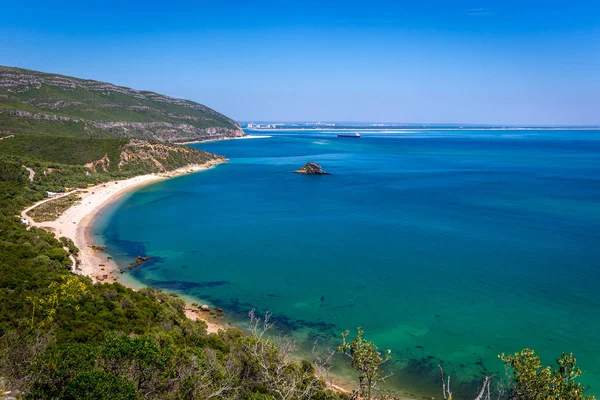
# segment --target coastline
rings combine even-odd
[[[92,232],[94,222],[101,213],[124,195],[140,187],[169,178],[207,170],[229,161],[226,159],[220,159],[197,165],[189,165],[170,172],[143,175],[123,180],[107,182],[83,189],[78,189],[62,194],[59,198],[72,193],[80,193],[81,201],[64,212],[55,221],[36,222],[26,213],[41,204],[57,199],[56,197],[44,199],[28,207],[21,212],[21,218],[27,220],[28,226],[45,229],[56,234],[57,239],[63,236],[72,240],[79,250],[77,257],[69,256],[73,262],[73,273],[89,277],[93,283],[119,283],[133,290],[143,289],[145,285],[126,274],[120,274],[121,269],[107,253],[92,247],[98,245]],[[226,330],[232,326],[226,321],[216,321],[209,313],[201,311],[197,305],[197,299],[177,293],[177,296],[185,302],[184,313],[187,318],[193,320],[202,320],[207,326],[207,333],[217,333],[221,330]],[[324,381],[334,391],[345,393],[352,393],[349,389],[338,383],[333,383],[337,380],[333,375]],[[242,137],[250,139],[255,137]]]
[[[226,137],[223,137],[214,139],[199,140],[180,142],[179,142],[173,144],[182,145],[196,144],[203,143],[207,143],[231,140],[235,139],[236,138]]]
[[[203,143],[219,142],[220,141],[231,140],[254,139],[270,138],[272,136],[266,135],[250,135],[246,134],[246,135],[238,137],[225,137],[217,139],[202,140],[183,142],[176,143],[182,145],[196,144]]]
[[[100,213],[124,195],[142,186],[169,178],[207,170],[227,161],[227,159],[219,159],[200,164],[193,164],[168,172],[143,175],[123,180],[106,182],[83,189],[76,189],[67,194],[80,193],[81,201],[64,212],[55,221],[36,222],[26,213],[39,205],[57,199],[51,198],[40,201],[22,211],[20,217],[27,221],[27,226],[41,228],[55,233],[57,238],[64,237],[72,240],[79,250],[77,257],[70,256],[74,264],[73,272],[80,275],[88,276],[95,283],[112,283],[117,282],[134,290],[138,290],[146,286],[135,280],[127,278],[120,273],[120,267],[105,252],[91,247],[97,245],[91,232],[94,221]],[[207,323],[207,333],[215,333],[221,329],[225,330],[227,327],[210,319],[208,315],[205,315],[192,305],[190,299],[183,299],[187,302],[184,311],[187,318],[194,320],[199,319]]]
[[[475,127],[459,128],[446,128],[424,127],[362,127],[350,128],[346,127],[342,128],[330,127],[300,128],[243,128],[248,132],[259,132],[262,134],[270,132],[303,131],[362,131],[399,131],[394,133],[406,133],[404,131],[562,131],[566,130],[573,131],[595,131],[600,130],[600,127],[593,127],[589,128],[583,127],[566,128],[560,127],[554,127],[544,128],[540,127],[530,128],[525,127],[505,128],[479,128]],[[262,136],[249,134],[251,136]]]

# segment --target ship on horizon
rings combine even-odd
[[[362,136],[358,133],[340,133],[336,136],[339,138],[359,138]]]

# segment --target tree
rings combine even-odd
[[[209,347],[204,347],[184,356],[182,360],[178,360],[177,376],[180,381],[179,385],[178,394],[179,398],[184,400],[189,399],[204,399],[208,400],[212,399],[235,398],[239,393],[241,386],[240,381],[241,369],[241,365],[235,354],[231,352],[223,354]]]
[[[490,387],[492,380],[495,376],[486,376],[483,383],[481,388],[477,396],[474,400],[491,400],[491,394]],[[447,382],[444,378],[443,368],[438,364],[440,372],[440,376],[442,384],[443,400],[452,400],[453,398],[450,382],[450,377],[447,378]],[[499,399],[503,396],[499,395],[497,399]]]
[[[596,400],[593,396],[584,397],[584,387],[575,381],[581,374],[581,370],[576,365],[576,360],[573,354],[562,353],[561,358],[556,360],[559,367],[555,370],[548,366],[542,368],[540,359],[533,350],[525,349],[517,353],[506,356],[502,353],[499,357],[506,365],[511,373],[509,386],[507,391],[502,383],[498,385],[497,398],[511,400]],[[475,400],[492,400],[490,386],[494,376],[486,376],[480,391]],[[443,396],[443,400],[452,400],[452,393],[450,387],[450,377],[445,381],[441,365],[440,368]]]
[[[324,392],[324,383],[316,375],[314,366],[308,362],[297,363],[290,359],[292,355],[297,349],[297,342],[288,337],[268,337],[267,333],[273,326],[270,320],[271,313],[266,312],[264,319],[257,318],[253,309],[249,314],[250,318],[249,335],[241,339],[241,349],[243,356],[240,356],[245,369],[252,372],[247,375],[247,380],[254,380],[256,388],[261,386],[277,400],[305,400],[314,399]]]
[[[346,355],[351,359],[352,367],[357,370],[359,377],[359,390],[361,398],[371,399],[371,390],[376,387],[378,383],[384,381],[386,377],[381,367],[384,363],[391,359],[391,350],[388,349],[383,358],[381,353],[373,342],[370,342],[363,339],[364,332],[359,326],[357,329],[357,335],[351,342],[347,342],[348,337],[350,332],[348,330],[342,334],[343,341],[337,351]]]
[[[507,356],[503,354],[499,356],[502,361],[512,369],[513,386],[509,391],[509,399],[519,399],[544,400],[548,399],[575,400],[594,400],[593,396],[584,397],[585,388],[575,380],[581,375],[581,371],[576,365],[576,360],[572,353],[568,355],[564,353],[557,359],[558,369],[553,370],[550,366],[542,367],[540,358],[533,350],[525,349],[520,352]]]
[[[101,362],[105,371],[126,382],[131,382],[138,391],[146,398],[150,397],[167,389],[174,370],[174,358],[170,346],[162,347],[154,340],[148,336],[134,337],[116,333],[108,335],[100,351]]]
[[[40,357],[55,340],[54,335],[51,328],[59,310],[66,307],[72,307],[78,311],[80,306],[76,304],[80,297],[87,292],[87,285],[76,275],[61,275],[62,282],[53,281],[42,294],[32,296],[26,296],[25,300],[31,303],[31,316],[27,325],[21,324],[16,329],[12,329],[0,336],[0,390],[4,390],[4,386],[10,386],[18,389],[36,380],[36,375],[31,367],[38,362]]]
[[[27,296],[26,300],[32,303],[31,324],[31,329],[46,327],[54,321],[59,307],[68,306],[73,306],[77,312],[80,307],[77,303],[79,297],[85,293],[88,289],[86,283],[77,276],[68,274],[61,276],[62,283],[52,282],[48,287],[49,293],[43,295],[33,296]],[[36,317],[42,318],[36,322]]]
[[[90,371],[82,374],[69,382],[65,390],[60,397],[65,400],[135,400],[137,397],[133,384],[129,382],[125,382],[116,377],[116,376],[97,371]]]

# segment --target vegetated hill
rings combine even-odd
[[[206,106],[191,101],[179,99],[147,91],[142,91],[93,80],[87,80],[11,67],[0,66],[0,132],[48,134],[66,136],[109,137],[130,137],[170,142],[181,142],[242,136],[243,132],[238,123]]]
[[[0,152],[0,157],[16,160],[42,174],[49,168],[53,170],[68,166],[72,169],[74,174],[92,177],[96,174],[108,174],[111,178],[125,177],[154,172],[164,172],[187,166],[191,164],[202,164],[212,161],[225,161],[224,157],[189,147],[161,142],[138,139],[114,138],[87,138],[38,135],[15,134],[1,139]]]

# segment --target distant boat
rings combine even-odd
[[[343,133],[336,136],[339,138],[359,138],[361,137],[359,133]]]

